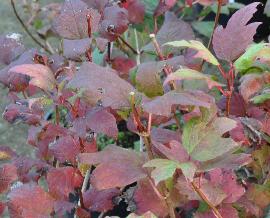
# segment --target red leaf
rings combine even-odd
[[[4,164],[0,169],[0,193],[6,192],[10,187],[11,183],[17,180],[17,169],[14,165],[10,164]]]
[[[4,36],[0,36],[0,51],[1,49],[0,58],[0,64],[9,64],[18,56],[23,53],[24,49],[24,46],[21,44],[20,39],[21,38],[16,38],[16,34],[14,32],[14,36],[13,34]]]
[[[21,121],[29,125],[36,125],[40,124],[41,118],[40,114],[35,113],[35,111],[28,107],[24,105],[23,105],[19,102],[15,103],[17,104],[11,104],[6,107],[4,112],[3,114],[3,118],[7,121],[12,124],[18,121]]]
[[[119,75],[123,78],[125,79],[128,78],[129,70],[135,66],[136,66],[136,62],[132,59],[120,56],[116,56],[118,57],[113,58],[112,63],[112,68],[119,72]]]
[[[57,160],[59,160],[60,163],[65,163],[63,162],[68,161],[75,165],[76,161],[76,158],[77,156],[80,152],[80,145],[79,141],[73,138],[73,137],[69,135],[67,136],[61,137],[54,143],[50,146],[50,150]]]
[[[245,50],[253,41],[253,36],[255,35],[257,27],[261,24],[257,22],[246,25],[253,15],[257,10],[258,2],[253,2],[255,3],[250,4],[234,13],[228,22],[226,28],[221,27],[223,26],[218,26],[215,30],[213,37],[213,47],[216,54],[218,58],[223,59],[229,62],[234,60],[240,56]]]
[[[162,199],[157,195],[148,179],[147,179],[139,181],[136,189],[134,194],[134,198],[136,205],[136,214],[141,215],[147,212],[147,211],[151,211],[158,217],[166,217],[168,213],[168,209],[165,201]]]
[[[19,214],[23,217],[49,217],[52,211],[53,211],[54,199],[40,187],[38,185],[34,184],[26,184],[14,189],[10,192],[8,196],[10,200],[8,206],[10,210],[11,207],[13,212]],[[12,216],[15,217],[17,216]]]
[[[175,5],[177,1],[175,0],[160,0],[159,3],[156,8],[154,12],[154,16],[156,17],[161,15],[167,11]]]
[[[144,4],[139,0],[128,0],[122,5],[128,12],[128,18],[131,23],[136,23],[134,24],[142,23],[144,21],[145,9]]]
[[[9,73],[14,74],[14,73],[26,75],[30,77],[31,79],[29,84],[40,88],[46,90],[50,90],[54,88],[56,83],[53,72],[51,71],[49,67],[39,64],[23,64],[25,65],[21,65],[13,67],[9,70]]]
[[[151,131],[151,139],[156,142],[164,144],[168,144],[172,141],[174,140],[177,141],[181,141],[181,134],[178,132],[167,129],[161,128],[153,128]]]
[[[210,180],[212,184],[221,188],[227,196],[223,201],[223,203],[233,203],[237,201],[240,197],[244,195],[245,191],[245,188],[239,184],[237,183],[237,179],[233,172],[231,171],[225,171],[220,169],[216,169],[209,172],[210,176]]]
[[[119,35],[123,34],[128,28],[129,21],[128,18],[128,13],[126,9],[120,7],[115,5],[115,6],[106,7],[104,11],[102,23],[101,21],[100,26],[100,33],[102,37],[108,39],[109,41],[113,41],[117,39]]]
[[[80,218],[91,218],[91,216],[89,212],[85,210],[80,207],[76,209],[76,215]]]
[[[84,203],[85,207],[90,209],[92,211],[105,212],[109,210],[113,209],[114,205],[113,202],[113,198],[119,195],[120,194],[120,190],[115,188],[113,189],[108,189],[100,191],[97,190],[92,188],[83,194]]]
[[[71,167],[63,167],[61,168],[53,169],[49,170],[48,174],[47,175],[47,180],[49,189],[49,193],[55,198],[59,200],[68,200],[69,198],[69,194],[74,192],[75,188],[80,188],[83,182],[83,178],[79,171],[78,170]]]
[[[230,105],[230,114],[233,115],[238,116],[242,116],[242,117],[246,115],[246,108],[247,106],[243,98],[239,93],[235,92],[234,92],[231,98]],[[225,111],[226,107],[227,98],[224,95],[217,104],[219,108]]]
[[[98,25],[101,17],[99,13],[95,10],[90,8],[90,10],[88,7],[85,3],[80,0],[66,0],[61,10],[61,14],[54,20],[53,24],[53,28],[58,34],[64,38],[69,39],[79,39],[88,38],[88,29],[87,16],[90,15],[91,17],[91,26],[92,32],[96,32],[98,29]]]
[[[101,133],[105,134],[110,137],[117,139],[118,133],[118,129],[116,124],[116,120],[114,116],[105,109],[95,109],[97,110],[93,110],[88,113],[87,112],[86,118],[87,126],[93,131],[97,133]]]
[[[203,93],[203,92],[198,91],[190,92],[179,92],[171,91],[162,96],[157,97],[153,100],[145,103],[144,102],[142,106],[144,110],[144,111],[157,115],[170,117],[171,113],[172,107],[176,105],[185,106],[197,106],[209,108],[210,106],[210,102],[212,101],[212,97]]]
[[[82,0],[90,7],[88,8],[93,8],[98,10],[102,15],[105,7],[109,2],[109,0]]]
[[[144,162],[143,157],[134,151],[122,148],[114,145],[110,145],[100,152],[94,153],[90,153],[78,154],[79,162],[91,165],[98,165],[92,174],[91,183],[96,189],[100,190],[118,187],[123,187],[139,180],[145,177],[146,175],[142,167]]]
[[[83,64],[80,69],[74,77],[69,84],[69,87],[78,88],[82,88],[86,89],[85,96],[88,103],[95,106],[97,103],[101,104],[105,107],[112,107],[112,109],[119,109],[122,107],[130,107],[129,98],[129,93],[135,90],[129,83],[122,79],[117,75],[117,72],[111,69],[99,66],[93,63],[88,62]]]

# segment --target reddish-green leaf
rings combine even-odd
[[[47,175],[47,180],[48,184],[49,192],[55,199],[62,200],[66,200],[70,197],[69,196],[70,193],[74,193],[75,189],[81,187],[81,186],[83,182],[83,178],[79,171],[80,170],[75,169],[72,167],[63,167],[61,168],[53,169],[49,170],[48,174]]]
[[[207,84],[209,88],[210,89],[212,89],[214,87],[219,87],[223,86],[223,85],[211,79],[210,76],[206,75],[194,70],[190,69],[180,69],[175,72],[169,75],[164,82],[164,86],[165,85],[172,81],[179,80],[204,80]]]
[[[30,83],[32,85],[40,88],[46,90],[50,90],[54,88],[56,84],[56,83],[53,72],[46,66],[39,64],[23,64],[25,65],[21,65],[13,67],[9,70],[9,73],[15,74],[14,73],[26,75],[30,77],[31,78]]]

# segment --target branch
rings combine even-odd
[[[118,35],[120,36],[118,36],[121,41],[136,55],[138,55],[139,54],[136,49],[135,49],[126,41],[125,40],[122,36]]]
[[[197,187],[197,185],[193,182],[191,182],[191,184],[193,188],[197,193],[205,202],[212,210],[214,214],[216,217],[217,218],[223,218],[217,209],[208,199],[199,187]]]
[[[51,53],[51,51],[36,38],[35,38],[24,23],[22,19],[20,17],[16,9],[15,5],[14,0],[10,0],[13,11],[16,17],[23,28],[33,41],[42,48],[49,53]]]

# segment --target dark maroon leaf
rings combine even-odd
[[[134,24],[142,23],[144,21],[145,9],[144,4],[140,1],[142,0],[128,0],[123,3],[122,2],[122,7],[124,7],[128,12],[128,18],[131,23],[136,23]]]
[[[49,170],[48,174],[47,175],[47,180],[48,184],[49,192],[55,199],[62,200],[67,200],[69,199],[69,195],[70,193],[74,193],[75,189],[81,187],[81,186],[83,182],[83,178],[81,174],[78,169],[74,169],[73,167],[61,167],[63,168],[53,169]]]
[[[136,189],[134,194],[134,198],[136,205],[136,214],[141,215],[147,212],[147,211],[151,211],[156,215],[159,217],[166,217],[168,213],[168,209],[165,201],[162,199],[157,195],[148,179],[147,179],[139,181]]]
[[[174,131],[168,129],[160,128],[153,128],[151,131],[151,139],[156,142],[160,143],[165,144],[169,143],[174,140],[176,141],[180,141],[181,140],[181,136],[180,132]]]
[[[175,0],[159,0],[159,3],[156,8],[154,12],[154,16],[159,16],[166,12],[167,11],[175,5],[177,1]]]
[[[122,79],[117,75],[117,72],[111,69],[99,66],[93,63],[84,63],[81,67],[79,71],[67,86],[74,88],[82,88],[86,89],[85,96],[86,99],[89,104],[94,106],[98,103],[103,105],[105,107],[112,107],[112,109],[119,109],[123,107],[130,107],[129,98],[130,91],[134,91],[134,89],[129,83]]]
[[[252,18],[253,14],[257,11],[258,2],[253,2],[255,3],[250,4],[234,13],[228,22],[226,28],[221,27],[223,26],[218,26],[215,30],[213,37],[213,47],[216,54],[219,59],[222,59],[230,62],[238,58],[253,41],[253,36],[255,35],[257,27],[261,24],[258,22],[252,23],[247,25],[248,21]]]
[[[67,58],[74,60],[80,60],[82,55],[83,56],[84,56],[86,51],[90,49],[91,47],[91,39],[87,38],[83,39],[79,39],[73,40],[64,39],[63,41],[63,44],[64,56]]]
[[[113,198],[119,195],[120,194],[120,190],[115,188],[113,189],[108,189],[100,191],[97,190],[92,188],[83,194],[84,203],[85,207],[91,210],[92,211],[105,212],[109,210],[113,209],[114,205],[113,202]]]
[[[0,193],[6,192],[10,187],[11,184],[16,180],[17,180],[17,170],[15,166],[11,164],[4,164],[0,169]]]
[[[4,36],[0,36],[0,52],[1,50],[0,57],[0,64],[10,64],[17,56],[21,55],[24,51],[24,47],[21,43],[19,38],[18,38],[17,34],[14,33],[14,34]]]
[[[105,109],[95,109],[97,110],[93,110],[87,113],[86,117],[87,127],[91,129],[93,131],[97,133],[101,133],[105,134],[110,137],[112,137],[116,139],[118,135],[118,130],[115,117]]]
[[[69,39],[79,39],[88,38],[88,29],[87,16],[90,15],[91,17],[91,28],[92,32],[96,32],[98,30],[98,26],[100,19],[100,15],[96,10],[89,8],[88,8],[87,4],[86,4],[80,0],[66,0],[62,8],[61,13],[54,21],[53,25],[53,29],[61,36],[64,38]]]
[[[115,5],[115,6],[106,7],[104,11],[103,19],[101,23],[100,24],[100,33],[102,37],[108,39],[109,41],[113,41],[117,39],[119,35],[123,34],[128,28],[129,21],[128,18],[128,13],[126,9],[120,7]]]
[[[245,116],[246,114],[246,108],[247,106],[243,98],[239,93],[235,92],[234,92],[231,98],[230,105],[230,113],[231,115],[240,116]],[[224,96],[223,96],[218,103],[218,107],[223,110],[225,111],[226,110],[226,106],[227,98]]]
[[[145,177],[146,175],[142,167],[144,162],[144,158],[139,154],[134,151],[122,148],[117,146],[112,145],[107,147],[100,152],[94,153],[83,154],[79,154],[79,162],[92,165],[90,164],[98,165],[94,171],[91,178],[91,183],[96,189],[100,190],[118,187],[123,187],[139,180]]]
[[[42,188],[35,184],[25,184],[21,186],[12,190],[8,195],[9,199],[9,203],[8,207],[13,209],[16,213],[21,215],[23,217],[46,217],[50,216],[51,212],[53,211],[54,199],[46,192],[42,189]]]
[[[172,12],[167,12],[165,15],[165,19],[164,23],[158,32],[156,36],[157,41],[160,46],[168,42],[174,41],[185,40],[190,40],[194,39],[194,34],[192,29],[190,25],[182,20],[177,18]],[[152,42],[151,42],[144,47],[143,46],[143,50],[148,51],[155,51],[155,49]]]
[[[162,96],[157,97],[153,100],[145,103],[142,106],[144,110],[145,111],[156,115],[165,116],[169,117],[171,114],[172,107],[176,105],[185,106],[194,106],[205,107],[209,108],[210,107],[210,103],[208,103],[212,101],[212,98],[204,93],[199,91],[193,92],[179,92],[171,91]]]

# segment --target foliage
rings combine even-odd
[[[116,1],[100,0],[66,0],[62,3],[54,3],[44,6],[28,1],[23,2],[26,13],[36,12],[28,26],[16,14],[30,35],[42,48],[27,50],[21,40],[12,35],[0,36],[0,63],[5,65],[0,72],[0,80],[9,90],[10,103],[3,113],[4,120],[14,125],[19,122],[29,125],[27,142],[34,147],[35,157],[31,158],[18,155],[7,146],[0,146],[0,194],[5,197],[0,202],[0,215],[7,213],[13,218],[43,217],[71,217],[88,218],[96,215],[121,216],[116,210],[122,205],[126,205],[123,212],[126,217],[206,217],[229,218],[240,217],[263,217],[270,203],[269,151],[270,137],[270,74],[268,70],[270,66],[269,43],[254,43],[253,38],[260,23],[250,21],[259,3],[244,6],[219,0],[178,1],[174,0],[163,1],[135,0]],[[219,14],[237,8],[225,27],[218,26]],[[210,8],[216,12],[216,23],[203,20]],[[127,131],[132,140],[121,144]],[[196,13],[196,3],[203,7],[201,13]],[[194,31],[188,22],[192,16]],[[110,144],[100,144],[102,139]],[[35,11],[33,4],[41,9]],[[199,42],[197,36],[204,36]],[[205,26],[213,29],[205,30]]]

